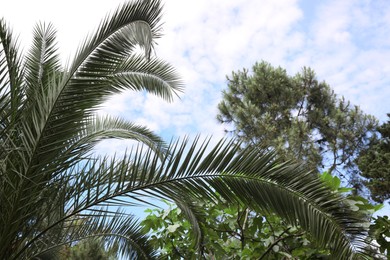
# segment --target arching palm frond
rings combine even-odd
[[[166,144],[162,139],[147,128],[143,126],[137,125],[119,118],[108,116],[103,117],[91,116],[85,123],[85,129],[79,132],[79,135],[72,140],[70,140],[67,146],[64,146],[64,153],[68,153],[67,157],[72,158],[77,164],[81,158],[87,154],[92,152],[96,144],[100,141],[111,138],[135,140],[136,141],[147,145],[156,151],[164,151]],[[69,163],[73,160],[68,159],[67,163]]]
[[[147,64],[145,59],[131,54],[137,43],[149,51],[152,47],[154,39],[158,36],[161,7],[158,1],[140,1],[125,4],[112,15],[104,20],[96,32],[84,42],[76,56],[72,65],[60,73],[52,73],[44,91],[35,90],[34,98],[30,105],[30,114],[26,113],[26,118],[21,135],[28,137],[23,139],[23,146],[28,147],[31,152],[30,157],[31,163],[39,157],[45,157],[49,161],[62,155],[62,146],[54,145],[61,142],[65,144],[80,131],[84,131],[85,123],[102,102],[114,93],[124,89],[141,90],[146,90],[170,99],[172,95],[181,89],[181,84],[172,67],[155,59],[151,59]],[[53,144],[49,153],[41,151],[40,147],[49,145]],[[44,49],[52,55],[53,48]],[[52,32],[41,33],[39,34],[52,36]],[[139,67],[134,66],[134,62],[139,63]],[[35,54],[40,52],[31,51]],[[46,41],[51,43],[51,39]],[[132,77],[128,75],[138,75]],[[32,58],[28,60],[37,60]]]
[[[71,245],[84,239],[88,239],[93,238],[98,239],[103,239],[104,247],[110,248],[115,247],[118,254],[122,255],[125,259],[151,259],[156,257],[156,253],[148,243],[146,234],[142,233],[139,223],[134,216],[118,211],[111,211],[106,208],[96,209],[92,211],[75,215],[67,219],[56,226],[48,230],[38,239],[34,241],[34,245],[27,245],[26,250],[22,251],[24,255],[38,257],[56,249],[61,245]]]
[[[172,144],[161,162],[161,156],[151,150],[138,149],[127,155],[121,160],[104,160],[76,171],[72,180],[68,182],[64,200],[68,201],[67,213],[56,222],[61,223],[75,215],[91,211],[95,212],[95,207],[111,205],[125,206],[137,204],[141,201],[148,201],[147,196],[174,200],[183,208],[190,206],[193,200],[209,200],[217,199],[216,193],[221,194],[226,201],[242,202],[253,207],[276,213],[292,224],[299,224],[313,236],[321,246],[331,248],[336,259],[344,259],[364,253],[366,245],[364,239],[367,235],[365,218],[350,210],[342,197],[335,194],[323,184],[319,178],[295,165],[280,162],[271,154],[261,155],[255,149],[247,148],[242,150],[235,142],[221,143],[214,147],[210,147],[205,143],[199,145],[196,139],[192,144],[188,145],[186,141]],[[189,207],[188,217],[196,217]],[[108,213],[101,211],[102,217]]]
[[[0,18],[0,144],[3,144],[0,148],[0,159],[6,155],[6,151],[11,148],[6,148],[7,139],[10,138],[11,132],[13,135],[15,124],[17,123],[20,112],[18,109],[21,105],[23,101],[24,90],[23,81],[23,69],[21,57],[18,51],[18,47],[10,29],[4,20]]]

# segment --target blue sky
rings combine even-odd
[[[212,135],[217,138],[224,136],[223,127],[216,122],[217,105],[221,98],[221,92],[226,86],[225,76],[238,69],[249,68],[257,61],[265,60],[276,66],[285,67],[290,75],[297,73],[304,66],[308,66],[315,70],[320,81],[325,80],[339,96],[343,96],[353,104],[359,106],[367,113],[374,115],[381,121],[386,120],[386,113],[390,113],[390,2],[386,0],[325,0],[321,1],[303,0],[230,0],[165,0],[164,29],[164,35],[158,42],[155,54],[174,65],[185,82],[185,92],[172,103],[167,103],[153,96],[129,92],[113,97],[106,105],[102,112],[121,116],[149,127],[169,140],[172,136],[195,135]],[[32,28],[37,21],[52,22],[58,31],[59,46],[64,60],[72,57],[85,35],[93,30],[108,11],[113,10],[123,0],[69,0],[65,1],[33,0],[14,0],[1,3],[0,15],[6,18],[21,41],[21,46],[27,49],[31,40]],[[100,146],[106,151],[123,150],[123,142],[107,142]]]

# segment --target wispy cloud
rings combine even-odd
[[[292,32],[293,25],[301,18],[302,14],[295,1],[286,1],[280,4],[273,1],[166,1],[166,13],[165,34],[159,43],[157,50],[158,55],[172,62],[181,74],[186,82],[186,89],[180,100],[173,104],[166,104],[154,99],[152,104],[160,110],[170,113],[170,121],[168,127],[175,131],[170,134],[197,133],[213,134],[219,136],[223,135],[223,127],[217,124],[215,117],[217,113],[216,107],[221,97],[221,91],[226,84],[225,76],[235,70],[250,66],[255,62],[266,56],[272,61],[283,61],[283,53],[302,44],[302,39],[299,34]],[[166,122],[154,113],[150,113],[145,106],[144,114],[152,118],[163,126]]]
[[[320,79],[325,80],[334,88],[337,94],[344,96],[355,104],[361,106],[365,112],[373,114],[383,120],[390,111],[390,107],[386,101],[390,96],[390,82],[388,61],[390,57],[390,43],[387,36],[390,32],[389,21],[390,7],[386,1],[325,1],[309,10],[305,10],[305,15],[310,12],[315,18],[305,26],[302,32],[305,36],[305,44],[299,53],[299,57],[295,62],[295,66],[310,66],[315,69]],[[307,2],[303,1],[302,6]]]
[[[316,70],[320,80],[326,80],[339,96],[343,95],[353,103],[361,106],[365,111],[384,119],[390,107],[385,103],[390,94],[387,60],[390,56],[387,35],[388,12],[380,2],[364,4],[354,1],[323,1],[315,6],[309,1],[244,1],[224,1],[191,1],[166,1],[166,13],[165,36],[161,39],[157,53],[174,64],[182,75],[186,83],[186,90],[181,100],[169,106],[154,99],[153,105],[170,114],[170,129],[174,126],[172,134],[181,134],[185,130],[193,132],[215,133],[222,134],[222,128],[215,122],[216,105],[221,98],[221,90],[226,87],[225,75],[243,67],[250,68],[256,61],[267,60],[274,64],[286,67],[291,74],[298,72],[302,66],[309,66]],[[165,122],[154,114],[147,112],[145,107],[145,114],[164,128]],[[183,124],[183,116],[192,117],[188,124]]]

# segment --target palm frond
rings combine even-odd
[[[85,122],[91,115],[91,111],[97,108],[107,97],[121,89],[125,88],[136,90],[144,89],[161,95],[169,99],[176,90],[180,89],[180,82],[170,66],[155,59],[150,60],[150,66],[145,62],[141,63],[140,69],[133,72],[128,70],[135,69],[127,55],[135,43],[147,45],[146,48],[151,48],[151,40],[158,36],[161,7],[159,1],[138,1],[125,4],[112,15],[104,20],[95,34],[85,42],[78,54],[73,65],[63,73],[53,73],[48,76],[46,89],[37,91],[34,95],[34,102],[30,105],[20,128],[21,144],[29,153],[25,155],[28,167],[45,158],[45,162],[41,164],[60,159],[63,154],[61,143],[67,144],[71,140],[77,139],[81,132],[85,131]],[[31,67],[40,65],[35,60],[42,56],[39,51],[44,47],[38,43],[45,42],[52,43],[53,32],[48,29],[40,32],[41,37],[47,37],[46,41],[37,42],[36,46],[31,53]],[[48,62],[54,60],[54,47],[48,50]],[[39,71],[39,67],[35,72],[31,69],[30,77],[34,78]],[[146,84],[140,88],[134,86],[141,83]],[[144,33],[146,24],[150,33]],[[134,29],[139,25],[144,29]],[[137,35],[128,35],[129,31]],[[108,54],[101,53],[109,49]],[[137,75],[130,78],[130,74]],[[140,61],[138,56],[135,61]],[[119,56],[112,54],[116,52]],[[64,163],[67,158],[63,158]]]
[[[65,143],[60,139],[55,141],[55,134],[53,134],[53,141],[41,146],[42,152],[39,154],[48,161],[44,162],[45,169],[51,173],[50,178],[54,178],[75,164],[82,163],[85,158],[89,156],[96,144],[102,140],[111,138],[132,140],[145,144],[155,151],[164,151],[166,144],[161,138],[145,127],[134,124],[121,119],[108,116],[103,117],[92,116],[84,121],[84,129],[81,129],[76,137],[69,140]],[[56,152],[58,152],[58,147],[62,147],[61,153],[61,157],[56,156]],[[41,180],[46,180],[44,175],[40,174]]]
[[[261,155],[255,149],[249,148],[242,149],[232,141],[227,143],[221,142],[214,147],[208,148],[207,141],[198,146],[196,140],[190,146],[185,142],[172,144],[168,149],[168,155],[161,162],[158,155],[151,151],[137,150],[131,155],[120,161],[104,161],[94,167],[95,176],[88,173],[78,173],[73,182],[78,189],[74,188],[79,196],[71,202],[74,215],[78,213],[126,194],[130,196],[143,194],[144,198],[148,196],[168,199],[189,205],[194,198],[201,199],[217,199],[216,192],[220,194],[224,200],[234,202],[238,201],[254,208],[260,208],[267,211],[276,213],[292,224],[299,224],[313,236],[321,246],[331,248],[334,256],[340,259],[363,252],[366,245],[363,241],[367,234],[364,224],[367,220],[349,209],[342,197],[335,194],[324,185],[318,177],[298,166],[290,163],[282,163],[272,154]],[[122,201],[122,206],[126,206],[126,201]]]
[[[22,78],[23,66],[18,50],[17,41],[13,36],[11,30],[7,25],[4,19],[0,19],[0,136],[3,140],[0,139],[0,143],[7,143],[3,138],[10,135],[13,131],[14,126],[17,122],[19,113],[18,109],[21,105],[23,101],[24,89]]]
[[[32,243],[26,246],[26,249],[19,255],[15,255],[18,257],[23,255],[33,255],[37,256],[49,253],[55,249],[67,245],[71,245],[90,238],[102,238],[104,242],[104,246],[108,248],[116,247],[119,255],[128,259],[153,259],[156,253],[148,243],[146,234],[142,233],[138,220],[131,215],[126,214],[120,211],[111,211],[106,208],[96,208],[73,216],[62,223],[61,227],[52,229],[41,236]]]
[[[155,151],[158,151],[166,146],[164,141],[146,127],[135,124],[124,120],[120,118],[108,116],[102,117],[93,116],[89,118],[89,120],[85,122],[86,127],[80,134],[76,140],[72,143],[71,147],[77,148],[85,152],[91,151],[90,148],[83,148],[87,146],[93,147],[93,145],[102,140],[111,138],[120,139],[130,139],[145,144]],[[73,149],[66,147],[66,150],[73,151]],[[75,153],[80,154],[76,149]]]
[[[131,55],[122,63],[116,69],[108,78],[111,81],[113,86],[119,90],[131,89],[138,91],[143,89],[160,97],[171,102],[173,96],[182,90],[182,82],[179,80],[173,67],[167,63],[156,58],[152,58],[147,60],[142,56],[138,55]]]
[[[37,24],[33,32],[33,44],[29,52],[26,56],[26,80],[28,91],[27,96],[33,99],[35,98],[36,91],[46,87],[52,83],[48,81],[53,74],[58,74],[61,68],[59,57],[56,45],[56,32],[51,24]]]
[[[198,249],[200,249],[200,247],[203,242],[204,235],[202,229],[201,223],[203,222],[204,217],[200,210],[198,209],[196,204],[191,201],[192,202],[190,202],[187,197],[185,200],[175,202],[178,207],[184,214],[186,218],[191,224],[192,228],[191,230],[193,234],[195,242],[193,246]]]

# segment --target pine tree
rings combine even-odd
[[[377,202],[383,203],[386,200],[390,199],[390,113],[388,114],[389,120],[378,127],[379,137],[375,134],[372,138],[368,149],[362,151],[357,160],[358,165],[363,177],[368,178],[365,182],[371,193],[372,198]]]
[[[354,161],[360,151],[366,147],[370,136],[377,125],[377,121],[373,116],[365,114],[359,107],[352,105],[342,97],[338,97],[326,82],[318,80],[313,70],[305,67],[302,71],[294,76],[289,76],[284,68],[274,67],[263,61],[254,65],[251,73],[247,70],[233,72],[231,76],[227,78],[228,84],[227,89],[223,91],[223,99],[218,106],[219,112],[217,119],[221,123],[234,128],[226,130],[237,137],[247,145],[253,145],[262,150],[275,150],[287,160],[291,159],[304,161],[309,168],[316,168],[322,171],[326,170],[345,178],[352,184],[358,187],[357,168]]]

